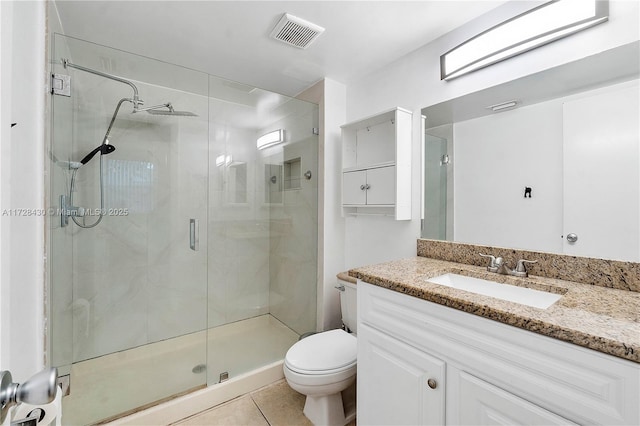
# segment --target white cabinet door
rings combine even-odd
[[[343,173],[343,205],[366,205],[366,184],[367,182],[366,171],[362,170],[360,171],[347,172]]]
[[[413,347],[399,341],[362,323],[358,329],[358,368],[357,381],[358,397],[358,424],[365,425],[444,425],[445,363]]]
[[[384,167],[367,170],[367,205],[392,205],[396,203],[395,178],[396,180],[395,166],[387,166],[389,167]]]
[[[476,426],[497,425],[513,426],[518,425],[573,425],[577,424],[548,411],[536,405],[465,372],[453,369],[448,371],[449,375],[448,380],[452,381],[458,379],[459,392],[451,393],[449,397],[455,399],[450,406],[455,407],[456,413],[451,417],[457,417],[460,425],[472,425]]]

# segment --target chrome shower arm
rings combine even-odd
[[[132,82],[122,78],[106,73],[72,63],[68,59],[62,58],[61,60],[62,64],[65,68],[69,67],[73,68],[96,75],[100,76],[116,81],[129,85],[133,90],[134,94],[132,100],[133,105],[134,103],[134,110],[136,110],[145,102],[140,99],[137,87]]]
[[[109,125],[102,142],[103,145],[108,143],[108,137],[110,133],[117,116],[122,103],[126,101],[134,103],[134,109],[135,107],[135,101],[131,99],[127,98],[122,98],[118,103],[116,108],[114,112]]]

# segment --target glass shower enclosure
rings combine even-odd
[[[453,130],[451,125],[444,125],[436,128],[426,129],[423,154],[424,176],[423,219],[421,237],[423,238],[443,240],[452,239],[453,233]]]
[[[316,105],[193,70],[57,34],[52,45],[52,74],[68,83],[68,93],[52,94],[49,200],[54,214],[49,219],[49,257],[50,305],[48,309],[50,364],[71,377],[71,394],[62,400],[66,424],[90,424],[106,421],[174,397],[233,378],[281,359],[300,334],[316,330],[317,212],[317,145],[318,109]],[[259,151],[255,140],[265,134],[282,128],[282,142]]]

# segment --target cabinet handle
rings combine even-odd
[[[365,187],[366,190],[370,189],[370,185],[368,184],[366,184]]]
[[[364,184],[360,186],[361,191],[362,190],[365,190],[366,188],[366,187]]]
[[[428,379],[427,383],[430,388],[432,389],[436,389],[437,385],[437,383],[435,379]]]

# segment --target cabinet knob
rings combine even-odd
[[[365,190],[366,188],[366,187],[364,184],[360,186],[361,191],[362,190]]]
[[[365,186],[365,190],[366,188],[367,190],[371,188],[369,184],[366,184]]]
[[[435,379],[428,379],[427,383],[430,388],[432,389],[436,389],[437,385],[437,383]]]

